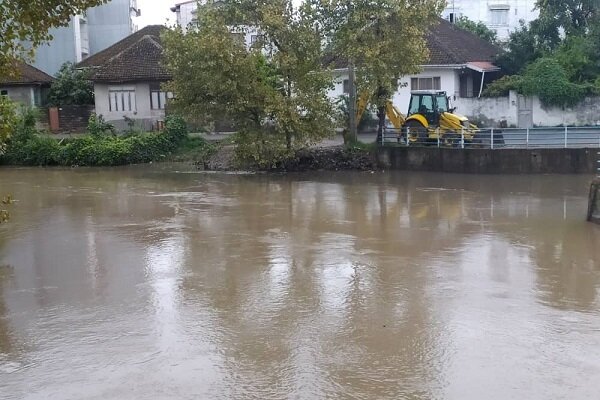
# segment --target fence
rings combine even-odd
[[[447,147],[463,149],[470,148],[505,149],[529,149],[552,148],[600,148],[600,127],[545,127],[541,128],[495,128],[471,130],[466,129],[459,132],[446,132],[440,136],[438,128],[434,139],[422,128],[420,129],[410,128],[396,129],[386,128],[381,138],[381,145],[428,146]]]

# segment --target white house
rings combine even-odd
[[[192,0],[180,3],[179,3],[172,7],[170,10],[176,14],[177,25],[178,25],[185,31],[192,25],[196,24],[197,20],[197,9],[199,4],[202,5],[206,4],[206,0],[196,1],[198,0]],[[260,40],[261,35],[257,28],[247,26],[239,29],[238,31],[232,31],[233,34],[238,34],[241,40],[243,39],[246,46],[249,47],[253,45],[257,40]]]
[[[393,97],[393,102],[404,114],[408,109],[411,91],[431,89],[446,91],[455,105],[459,107],[460,113],[460,99],[478,97],[487,83],[497,78],[499,69],[493,63],[494,58],[501,49],[466,31],[458,28],[449,22],[440,18],[438,23],[431,28],[427,36],[427,41],[430,54],[429,61],[422,67],[422,71],[418,74],[400,78],[400,87]],[[336,62],[336,68],[334,72],[336,80],[334,89],[329,93],[330,97],[335,98],[348,92],[348,71],[344,63]]]
[[[165,117],[165,108],[167,100],[171,95],[161,90],[160,84],[171,79],[170,75],[162,65],[163,53],[160,36],[162,30],[167,29],[163,26],[154,25],[145,27],[112,46],[78,64],[78,68],[90,68],[92,72],[90,80],[94,83],[95,105],[96,114],[101,115],[109,122],[119,129],[125,128],[127,124],[126,119],[133,119],[146,130],[157,129],[159,121],[163,121]]]
[[[12,76],[0,76],[0,96],[5,96],[13,101],[28,107],[38,107],[43,105],[46,96],[53,79],[52,77],[40,70],[28,64],[21,62],[16,62],[16,75]]]
[[[473,21],[482,22],[491,29],[496,31],[498,39],[503,40],[507,39],[511,32],[518,28],[521,20],[527,23],[538,18],[539,12],[535,7],[536,0],[448,0],[447,5],[442,15],[448,21],[453,22],[463,15]]]

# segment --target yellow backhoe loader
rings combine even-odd
[[[392,102],[388,100],[385,107],[387,117],[402,138],[407,138],[411,142],[422,144],[437,142],[439,138],[441,143],[453,145],[459,143],[463,137],[466,142],[472,141],[478,128],[465,117],[454,113],[454,109],[450,109],[448,98],[445,91],[425,90],[411,91],[408,117],[404,116]],[[370,98],[369,93],[362,93],[359,99],[357,107],[357,116],[356,121],[360,121],[362,115],[366,109]]]

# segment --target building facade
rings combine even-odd
[[[200,1],[194,0],[184,2],[180,3],[171,8],[172,12],[176,13],[176,17],[177,25],[181,27],[185,31],[192,25],[196,24],[197,10],[199,4],[201,5],[206,4],[205,0]],[[257,28],[249,26],[241,27],[236,30],[231,29],[233,34],[240,38],[238,39],[243,41],[247,47],[253,46],[255,42],[260,39],[261,35]]]
[[[479,97],[485,85],[498,77],[499,69],[492,62],[501,49],[483,40],[469,32],[460,29],[446,20],[440,18],[438,24],[431,27],[427,37],[427,45],[430,53],[429,60],[426,64],[422,65],[420,73],[399,78],[399,86],[392,99],[401,112],[407,113],[412,90],[438,90],[445,91],[455,105],[460,104],[460,100]],[[329,93],[330,98],[336,98],[348,93],[348,70],[344,64],[339,64],[334,71],[335,86]]]
[[[18,61],[16,66],[17,76],[0,76],[0,96],[6,96],[13,101],[27,107],[37,107],[43,105],[53,79],[52,77],[32,66]]]
[[[448,0],[447,5],[442,16],[452,23],[463,15],[473,21],[483,22],[489,28],[496,31],[498,39],[503,40],[508,39],[509,35],[520,26],[520,21],[527,23],[537,18],[539,14],[535,7],[536,0]]]
[[[91,8],[81,15],[73,16],[68,26],[51,29],[50,34],[54,37],[51,41],[38,47],[32,65],[50,75],[55,75],[65,62],[77,63],[119,41],[137,30],[134,20],[141,13],[137,7],[137,0],[112,0],[106,4]]]
[[[163,67],[163,50],[161,42],[161,32],[168,28],[158,25],[149,25],[122,40],[81,62],[78,66],[82,68],[88,68],[92,71],[90,78],[94,85],[95,112],[113,125],[119,130],[127,129],[129,122],[133,120],[137,127],[147,131],[159,129],[164,120],[167,100],[173,96],[161,89],[161,84],[171,79],[169,72]]]

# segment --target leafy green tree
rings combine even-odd
[[[572,35],[566,37],[554,53],[554,57],[563,68],[567,74],[568,79],[573,82],[581,83],[594,81],[600,74],[600,52],[598,46],[598,42],[593,38],[587,35]]]
[[[55,106],[64,105],[87,105],[94,104],[94,99],[93,84],[87,78],[87,72],[84,70],[78,70],[73,63],[68,62],[62,65],[51,86],[48,96],[48,103]]]
[[[6,96],[0,96],[0,155],[4,153],[6,140],[8,139],[17,123],[17,118],[15,110],[15,106],[13,102]]]
[[[311,15],[315,18],[314,23],[323,33],[331,52],[340,60],[353,62],[356,67],[356,78],[358,91],[373,93],[373,101],[378,109],[378,136],[382,134],[385,121],[385,103],[398,88],[398,81],[402,76],[417,73],[429,57],[426,40],[429,27],[435,23],[446,2],[442,0],[424,0],[417,2],[405,0],[309,0],[308,4],[316,11]]]
[[[543,52],[538,45],[538,40],[535,34],[530,27],[521,21],[520,26],[517,30],[511,33],[503,51],[498,57],[496,61],[503,71],[510,75],[515,74],[519,74],[529,63],[542,56]]]
[[[496,31],[488,28],[484,23],[480,21],[476,22],[471,20],[466,16],[462,16],[456,21],[455,25],[460,28],[470,32],[476,35],[482,39],[491,43],[496,43],[497,39],[497,35]]]
[[[556,42],[554,39],[560,38],[560,30],[562,29],[566,36],[583,34],[587,33],[592,25],[599,22],[600,14],[600,1],[596,0],[537,0],[536,7],[540,13],[535,25],[539,33]]]
[[[232,120],[238,130],[237,154],[240,159],[253,162],[263,167],[269,167],[293,155],[295,150],[320,140],[333,132],[333,107],[326,94],[331,85],[331,74],[322,65],[324,45],[320,34],[309,17],[314,10],[309,7],[294,8],[291,0],[266,0],[262,1],[238,0],[214,6],[210,4],[198,9],[198,26],[185,32],[180,29],[166,32],[164,38],[166,67],[172,72],[173,78],[166,88],[177,94],[171,105],[174,110],[201,124],[210,124],[224,118]],[[241,38],[250,29],[256,29],[260,36],[254,46],[247,46]]]
[[[56,0],[52,1],[42,0],[1,0],[0,5],[0,74],[14,74],[15,72],[13,60],[32,54],[34,48],[51,39],[49,32],[51,28],[68,25],[71,17],[90,7],[96,6],[107,2],[107,0]],[[24,46],[21,41],[29,42],[31,48]]]

